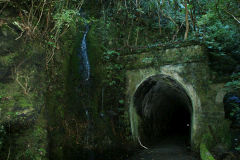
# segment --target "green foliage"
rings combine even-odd
[[[209,148],[212,148],[215,144],[216,146],[216,142],[214,142],[214,138],[208,130],[202,137],[202,139],[200,145],[200,154],[201,160],[215,160],[215,159],[211,153],[210,154]]]
[[[13,61],[16,55],[12,54],[5,56],[1,56],[0,59],[0,63],[6,66],[8,66],[14,63],[13,62]]]
[[[231,77],[232,81],[226,83],[225,86],[229,91],[239,91],[240,89],[240,72],[236,73],[233,73]]]
[[[103,57],[105,61],[109,61],[113,60],[113,58],[117,57],[115,56],[120,56],[120,53],[113,50],[106,50],[108,51],[104,52]]]
[[[225,1],[221,0],[219,1],[203,1],[199,2],[204,5],[198,9],[199,14],[197,16],[197,30],[195,35],[194,33],[194,39],[198,39],[207,47],[210,54],[211,66],[215,71],[219,73],[219,76],[222,76],[223,72],[225,74],[231,75],[240,59],[239,60],[240,54],[240,45],[239,47],[240,39],[240,28],[238,23],[233,16],[239,17],[239,10],[237,6],[239,6],[239,1],[233,0],[229,0]],[[233,73],[230,81],[225,85],[228,90],[235,91],[239,92],[240,85],[239,78],[240,78],[238,73]]]
[[[129,119],[130,119],[129,117],[129,113],[127,109],[127,111],[125,110],[123,114],[120,116],[121,120],[120,122],[119,122],[122,127],[121,130],[122,128],[123,132],[126,136],[126,140],[128,141],[132,140],[132,138],[131,127]]]
[[[122,100],[119,100],[120,105],[121,104],[124,104],[124,100],[120,99]]]
[[[240,145],[236,147],[235,148],[236,151],[240,151]]]
[[[240,125],[240,98],[237,96],[230,96],[232,97],[228,98],[227,103],[229,104],[226,104],[230,107],[231,107],[230,113],[230,117],[229,118],[232,122],[232,126],[239,127]]]
[[[239,104],[233,103],[232,106],[233,104],[233,108],[230,114],[231,117],[236,120],[236,123],[240,124],[240,108]]]
[[[53,17],[53,18],[55,22],[55,26],[57,30],[57,32],[60,32],[62,29],[67,28],[71,26],[72,27],[76,27],[77,22],[80,20],[82,20],[82,18],[78,18],[79,14],[77,10],[67,9],[69,10],[64,10],[61,12],[56,13]]]
[[[240,41],[238,30],[238,26],[236,26],[233,24],[226,23],[222,23],[219,19],[216,18],[217,16],[215,12],[209,11],[209,12],[201,17],[198,22],[199,28],[199,33],[202,34],[204,42],[208,48],[214,50],[216,55],[217,54],[223,56],[230,53],[226,53],[230,50],[232,50],[232,52],[236,52],[239,48],[238,45]]]
[[[144,63],[151,63],[153,59],[152,57],[150,58],[145,58],[141,61]]]
[[[116,63],[116,58],[120,56],[120,53],[112,50],[107,50],[103,55],[103,61],[107,62],[106,63],[106,67],[105,67],[107,75],[106,74],[107,78],[105,81],[106,84],[107,82],[107,85],[112,86],[117,85],[117,87],[119,83],[123,82],[123,78],[121,74],[118,73],[123,69],[123,65],[119,63]]]

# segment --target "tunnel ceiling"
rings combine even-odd
[[[179,83],[167,76],[163,75],[156,75],[158,76],[154,76],[150,77],[146,80],[140,85],[135,93],[134,98],[134,105],[136,108],[137,112],[140,116],[141,117],[147,119],[158,119],[159,116],[168,115],[168,112],[172,112],[170,111],[177,108],[175,107],[181,107],[182,110],[186,110],[190,113],[192,112],[192,108],[191,101],[184,89]]]

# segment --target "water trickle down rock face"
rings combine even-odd
[[[86,101],[84,105],[87,124],[88,124],[86,132],[85,139],[86,145],[89,145],[91,138],[91,129],[92,127],[91,122],[91,118],[89,110],[90,108],[90,97],[89,93],[90,87],[90,65],[88,57],[87,48],[87,43],[86,38],[89,30],[89,26],[87,24],[86,26],[86,30],[84,33],[81,45],[81,49],[78,53],[79,62],[79,73],[82,77],[82,81],[84,85],[79,88],[81,88],[83,89],[85,93],[84,94]]]
[[[78,52],[78,56],[81,63],[80,62],[81,66],[80,64],[79,67],[80,74],[82,74],[83,79],[86,81],[88,81],[90,77],[90,66],[88,58],[87,50],[87,46],[86,37],[89,30],[89,26],[87,24],[86,29],[86,30],[83,37],[81,45],[81,51]]]

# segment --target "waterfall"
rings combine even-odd
[[[81,48],[80,46],[77,54],[79,62],[79,73],[82,77],[82,80],[80,85],[78,89],[78,92],[84,92],[84,99],[86,100],[83,107],[84,107],[85,115],[86,116],[87,128],[85,137],[85,141],[87,145],[92,145],[92,127],[91,114],[90,116],[91,111],[89,110],[90,108],[90,65],[88,57],[87,46],[87,35],[89,30],[89,26],[87,25],[86,24],[86,29],[83,36],[81,44]],[[91,156],[89,157],[92,157],[92,153]]]
[[[86,26],[86,30],[83,37],[81,45],[81,49],[78,53],[78,56],[82,65],[78,66],[80,67],[79,69],[85,81],[89,81],[90,77],[90,66],[88,58],[87,47],[86,37],[89,30],[89,26],[87,24]]]
[[[94,152],[90,149],[94,144],[93,135],[94,137],[94,129],[92,111],[91,103],[92,105],[91,98],[91,82],[90,73],[91,73],[90,69],[90,65],[88,57],[87,46],[87,35],[89,30],[89,26],[90,25],[86,24],[86,29],[83,35],[82,42],[81,40],[81,45],[79,45],[77,52],[78,70],[78,74],[82,77],[79,79],[79,83],[76,89],[76,93],[80,96],[78,100],[79,100],[78,104],[82,106],[81,107],[80,109],[83,114],[84,112],[85,122],[87,123],[87,127],[84,134],[84,138],[83,140],[86,148],[88,148],[88,160],[94,160],[95,158]]]

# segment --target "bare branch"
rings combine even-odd
[[[184,36],[184,40],[186,40],[188,36],[189,28],[188,14],[187,0],[184,0],[185,6],[185,14],[186,28],[185,35]]]
[[[38,25],[39,24],[42,17],[44,8],[46,4],[46,0],[44,0],[44,1],[41,12],[40,16],[36,25],[33,30],[33,34],[36,29]]]
[[[150,149],[148,148],[142,144],[139,137],[138,136],[138,141],[141,147],[143,147],[145,149]]]
[[[232,14],[226,10],[223,10],[230,15],[240,24],[240,20],[238,19]]]
[[[23,90],[23,91],[25,95],[29,95],[28,93],[30,92],[31,88],[29,85],[29,81],[30,79],[29,75],[24,75],[24,76],[19,73],[18,69],[25,61],[25,60],[23,61],[14,68],[15,78],[16,81]],[[21,78],[23,82],[20,81],[20,77]]]

